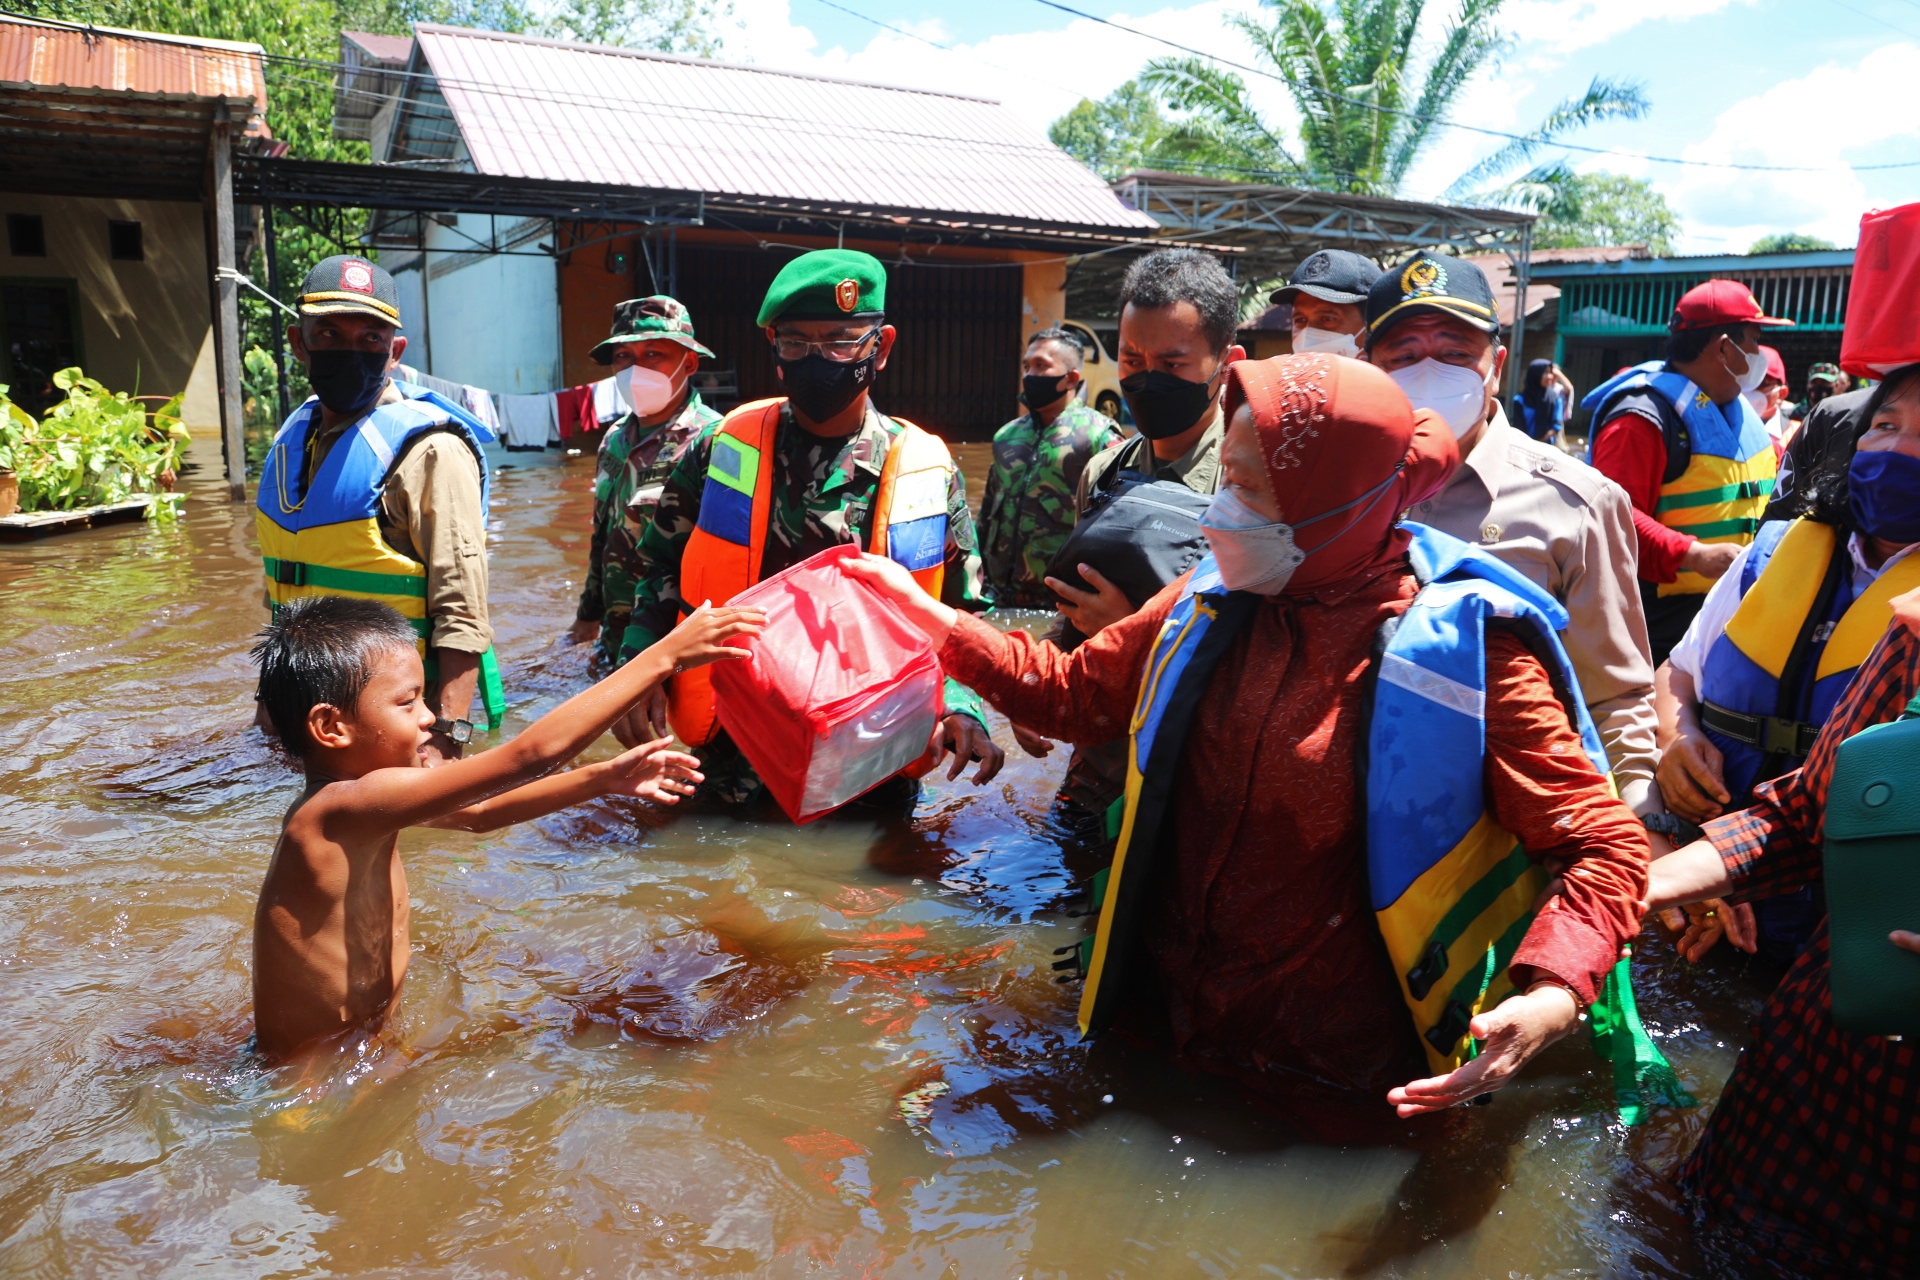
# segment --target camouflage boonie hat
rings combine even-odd
[[[1822,362],[1811,365],[1808,371],[1807,378],[1809,382],[1822,381],[1838,385],[1845,385],[1847,378],[1840,368],[1834,364]]]
[[[616,304],[611,335],[592,350],[589,357],[602,366],[612,363],[612,346],[622,343],[661,340],[673,341],[707,358],[714,358],[714,353],[696,340],[694,327],[687,309],[682,303],[667,295],[655,295]]]

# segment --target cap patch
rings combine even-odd
[[[1331,261],[1326,254],[1317,254],[1308,259],[1295,278],[1297,282],[1312,282],[1326,277],[1330,273]]]
[[[371,266],[365,262],[351,261],[343,264],[341,276],[341,288],[369,295],[374,294],[374,281]]]
[[[1400,281],[1403,298],[1438,295],[1445,296],[1447,285],[1447,271],[1441,264],[1430,258],[1422,257],[1415,260],[1404,270]]]
[[[853,313],[859,304],[859,285],[853,278],[841,279],[835,287],[835,301],[840,310],[847,313]]]

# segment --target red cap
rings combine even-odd
[[[1735,280],[1714,279],[1692,288],[1680,298],[1669,324],[1673,332],[1723,325],[1751,323],[1767,327],[1793,326],[1794,321],[1766,316],[1747,286]]]
[[[1784,385],[1787,379],[1783,356],[1777,349],[1762,344],[1758,349],[1765,356],[1767,369],[1766,378],[1777,381]]]

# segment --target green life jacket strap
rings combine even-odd
[[[427,592],[426,574],[391,574],[339,569],[321,565],[263,557],[266,576],[276,584],[292,586],[309,586],[332,591],[349,591],[411,597],[425,599]]]

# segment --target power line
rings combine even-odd
[[[1290,79],[1275,72],[1227,59],[1052,0],[1035,0],[1036,3],[1247,73],[1277,81],[1294,90],[1357,108],[1516,142],[1541,143],[1537,138],[1495,130],[1371,103]],[[1764,172],[1831,173],[1836,167],[1762,165],[1685,159],[1619,151],[1556,141],[1545,145],[1567,150],[1681,166]],[[1920,167],[1920,160],[1877,164],[1837,166],[1852,172]]]

